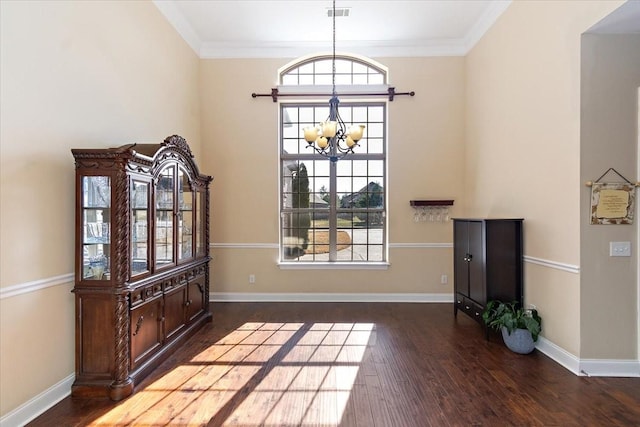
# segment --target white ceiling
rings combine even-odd
[[[327,52],[332,50],[332,19],[327,16],[327,10],[332,8],[332,1],[326,0],[154,0],[155,4],[198,55],[203,58],[256,57],[296,57],[317,52]],[[510,4],[510,0],[391,0],[337,0],[336,8],[350,8],[350,17],[336,17],[336,50],[368,56],[410,56],[465,55]]]

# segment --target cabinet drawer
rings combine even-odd
[[[482,313],[484,309],[483,307],[475,303],[472,303],[471,308],[472,309],[468,312],[470,316],[480,323],[483,323],[482,318]]]
[[[134,289],[131,293],[130,298],[130,304],[132,308],[136,307],[144,302],[152,299],[161,295],[162,293],[162,284],[159,282],[154,284]]]
[[[132,291],[130,297],[130,301],[131,307],[135,307],[143,303],[144,299],[144,292],[142,288],[139,288]]]
[[[456,294],[455,303],[457,305],[458,309],[462,311],[482,324],[482,312],[484,308],[480,305],[476,303],[472,300],[459,294]]]

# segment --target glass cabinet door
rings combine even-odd
[[[110,237],[111,211],[110,207],[111,201],[111,181],[109,176],[83,176],[82,181],[82,215],[83,225],[82,248],[82,274],[83,280],[110,280]]]
[[[194,257],[193,256],[193,191],[187,175],[180,167],[178,173],[178,251],[178,259],[182,260]]]
[[[131,231],[131,276],[138,275],[149,271],[149,247],[148,243],[149,239],[148,233],[149,223],[149,190],[150,184],[147,182],[132,180],[131,191]]]
[[[196,197],[196,207],[197,211],[195,228],[196,254],[197,257],[201,257],[206,254],[204,222],[206,217],[205,216],[206,212],[205,211],[206,207],[204,203],[205,199],[202,191],[198,191],[195,193]]]
[[[171,166],[166,168],[161,173],[155,191],[155,256],[157,269],[174,263],[174,235],[173,230],[174,214],[175,167]]]

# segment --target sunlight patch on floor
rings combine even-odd
[[[338,426],[347,406],[368,346],[375,344],[375,325],[371,323],[268,323],[253,322],[244,324],[198,354],[188,362],[176,367],[143,389],[123,401],[102,417],[95,420],[91,425],[125,425],[178,425],[182,427],[204,425],[213,420],[225,426],[299,426],[311,425]]]

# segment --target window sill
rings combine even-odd
[[[387,270],[391,264],[387,262],[369,262],[365,263],[351,262],[278,262],[278,267],[283,270]]]

